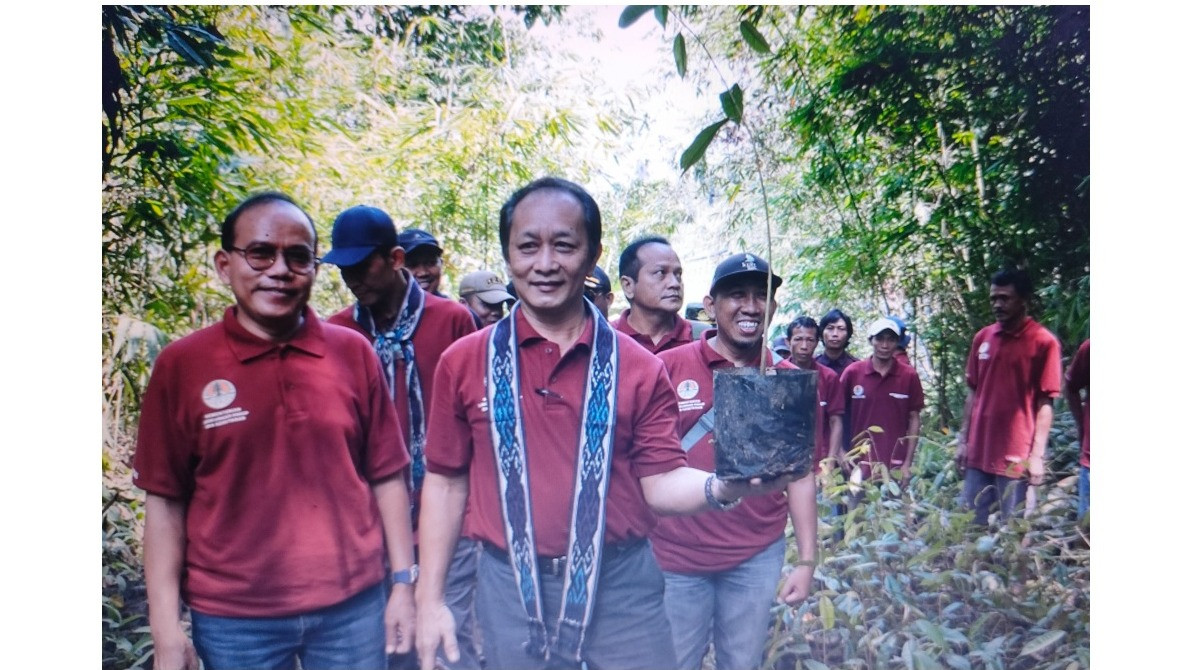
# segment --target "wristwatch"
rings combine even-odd
[[[723,511],[731,509],[736,506],[741,502],[740,498],[727,502],[723,502],[716,498],[713,493],[713,482],[715,475],[711,473],[705,482],[704,490],[706,499],[711,508]]]
[[[393,572],[391,576],[391,580],[393,585],[404,584],[412,585],[416,584],[419,574],[419,566],[413,563],[409,568]]]

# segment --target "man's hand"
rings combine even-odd
[[[955,457],[958,468],[963,472],[966,467],[967,443],[967,438],[964,432],[958,432],[957,437],[956,450]]]
[[[445,603],[441,602],[434,606],[419,608],[417,614],[417,630],[416,641],[421,670],[434,670],[437,651],[441,643],[446,659],[450,662],[457,662],[460,658],[454,618],[450,610]]]
[[[392,588],[384,614],[384,618],[386,641],[386,654],[401,654],[408,653],[413,647],[415,620],[416,620],[412,586],[407,584],[395,584]]]
[[[194,647],[191,641],[182,630],[180,623],[176,622],[173,626],[162,627],[164,630],[152,630],[154,649],[154,669],[159,670],[199,670],[199,661]]]
[[[788,606],[796,607],[810,596],[814,567],[807,565],[798,565],[786,575],[778,598]]]
[[[716,477],[713,481],[712,489],[714,497],[722,501],[736,500],[748,496],[762,495],[784,490],[790,482],[794,481],[795,477],[789,474],[785,474],[774,478],[766,479],[755,477],[749,480],[727,481]]]
[[[1042,485],[1045,472],[1042,454],[1038,456],[1030,455],[1027,461],[1030,485],[1035,486]]]

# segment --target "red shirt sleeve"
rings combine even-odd
[[[842,415],[844,412],[844,399],[843,386],[838,376],[833,372],[829,370],[825,375],[827,393],[824,395],[827,399],[826,413],[830,416]]]
[[[428,471],[451,477],[462,475],[469,470],[473,449],[471,428],[468,422],[461,394],[457,392],[462,382],[460,363],[471,358],[463,355],[458,347],[453,345],[440,360],[437,368],[434,389],[427,418],[427,440],[425,450]],[[460,355],[451,355],[453,349]]]
[[[160,353],[152,372],[149,383],[143,396],[136,450],[133,461],[133,483],[150,493],[170,498],[188,498],[194,489],[194,475],[192,465],[195,448],[193,438],[180,428],[181,419],[171,396],[171,390],[176,389],[174,357],[168,347]]]
[[[395,406],[389,395],[379,359],[370,347],[362,350],[367,371],[368,393],[368,416],[361,418],[367,420],[365,452],[365,479],[374,482],[387,478],[399,472],[410,464],[411,459]]]
[[[1039,393],[1052,398],[1058,397],[1062,389],[1062,366],[1060,346],[1058,339],[1052,336],[1047,338],[1043,350],[1043,366],[1039,381]]]
[[[920,378],[916,371],[908,366],[911,376],[910,409],[913,411],[921,411],[925,406],[925,399]]]
[[[686,456],[680,445],[678,433],[678,399],[663,363],[652,355],[644,358],[641,382],[637,387],[641,409],[633,424],[633,440],[630,450],[633,475],[639,478],[665,473],[687,464]]]

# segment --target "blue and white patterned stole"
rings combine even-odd
[[[492,330],[489,341],[486,386],[493,446],[497,462],[501,501],[510,560],[529,624],[528,651],[541,658],[560,657],[579,662],[595,601],[604,538],[607,490],[612,457],[616,400],[618,350],[615,332],[589,301],[583,301],[594,321],[595,331],[587,376],[577,457],[566,570],[560,614],[552,635],[547,633],[543,612],[533,524],[522,410],[515,325],[519,303]]]
[[[395,394],[395,376],[396,360],[405,360],[405,380],[409,418],[409,446],[411,457],[411,492],[419,490],[425,475],[425,459],[424,450],[426,438],[425,413],[421,387],[412,339],[423,314],[425,299],[424,292],[414,278],[403,268],[407,282],[407,290],[393,329],[383,333],[377,332],[374,320],[369,309],[356,302],[353,319],[372,335],[374,348],[381,361],[391,399]]]

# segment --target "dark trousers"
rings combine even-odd
[[[592,621],[587,630],[582,659],[590,670],[655,670],[677,667],[663,600],[664,580],[648,542],[643,540],[623,547],[608,547],[602,561]],[[483,639],[487,670],[542,670],[558,668],[577,668],[577,664],[553,658],[548,662],[530,655],[525,650],[529,629],[527,616],[518,593],[513,572],[506,556],[487,547],[479,556],[476,609]],[[540,574],[541,594],[547,630],[554,631],[560,609],[564,575]]]
[[[975,510],[976,514],[973,523],[977,525],[986,525],[992,509],[996,503],[1000,511],[1001,522],[1005,523],[1013,515],[1022,515],[1028,483],[1027,479],[1007,477],[991,474],[970,466],[965,472],[963,495],[968,507]]]

